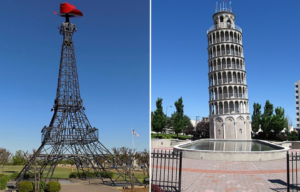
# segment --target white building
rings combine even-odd
[[[232,10],[231,6],[219,7],[221,8],[216,7],[216,11],[213,17],[214,25],[208,29],[207,33],[208,43],[208,48],[207,48],[209,57],[208,61],[209,73],[209,109],[210,113],[209,117],[210,125],[210,138],[219,139],[251,139],[251,128],[249,108],[244,55],[242,41],[242,29],[235,24],[235,19],[236,17]]]
[[[300,123],[299,118],[300,120],[299,111],[299,92],[300,80],[298,80],[295,84],[295,92],[296,108],[296,112],[297,128],[298,128],[300,127]]]

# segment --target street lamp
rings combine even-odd
[[[166,126],[167,124],[167,111],[168,107],[173,107],[171,106],[167,106],[166,109]]]

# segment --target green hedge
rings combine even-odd
[[[98,175],[94,172],[87,172],[83,173],[81,171],[78,175],[78,173],[71,173],[69,174],[69,178],[86,178],[84,177],[91,178],[95,178],[100,176],[104,178],[112,178],[114,174],[111,172],[106,173],[104,172],[100,172],[100,175]]]
[[[0,178],[0,190],[6,189],[6,185],[7,183],[6,179],[2,178]]]
[[[158,134],[158,138],[161,139],[177,139],[177,135],[175,134]],[[193,137],[189,136],[183,135],[178,135],[178,139],[181,140],[191,139]],[[151,138],[156,138],[157,136],[157,134],[151,134]]]
[[[77,174],[73,172],[69,174],[69,178],[76,178],[77,176]]]
[[[18,183],[18,191],[21,192],[28,192],[33,191],[33,186],[32,182],[28,181],[22,181]]]
[[[0,174],[0,190],[6,189],[7,182],[10,180],[10,177],[6,175],[2,174]]]
[[[19,173],[14,173],[10,175],[10,179],[16,179]]]
[[[61,186],[59,182],[55,181],[52,181],[48,182],[46,187],[47,191],[52,192],[59,192],[61,190]]]

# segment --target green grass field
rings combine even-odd
[[[65,179],[69,178],[69,174],[72,172],[72,168],[70,167],[56,167],[56,168],[53,174],[53,179]],[[22,170],[23,166],[14,165],[10,165],[8,166],[4,166],[3,174],[6,175],[10,175],[14,173],[18,173]],[[141,182],[143,182],[144,178],[149,177],[145,175],[144,176],[142,171],[135,171],[135,177]],[[111,170],[111,172],[116,173],[116,171],[115,170]],[[113,178],[117,178],[117,175],[114,175]],[[74,172],[76,172],[76,169],[74,165]],[[1,174],[1,170],[0,168],[0,172]]]

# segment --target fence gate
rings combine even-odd
[[[300,181],[297,180],[300,179],[298,175],[298,171],[300,171],[300,164],[299,166],[300,160],[300,153],[298,152],[287,152],[287,190],[288,192],[293,191],[300,191]]]
[[[160,187],[163,191],[174,191],[179,192],[181,191],[181,187],[182,165],[182,152],[174,152],[163,150],[159,151],[158,149],[157,151],[153,150],[151,153],[152,171],[151,183],[156,185]]]

